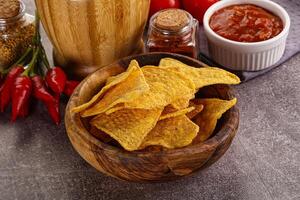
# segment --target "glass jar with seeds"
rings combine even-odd
[[[2,71],[11,65],[24,53],[31,43],[34,35],[35,30],[34,23],[34,16],[25,13],[25,6],[23,2],[19,0],[0,0],[0,71]]]

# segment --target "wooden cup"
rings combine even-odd
[[[77,78],[82,78],[101,67],[109,64],[123,57],[130,55],[139,53],[143,51],[143,46],[142,37],[145,25],[147,21],[148,13],[150,4],[150,0],[78,0],[74,1],[70,0],[35,0],[38,11],[40,15],[43,26],[54,47],[54,59],[56,64],[65,68],[66,72],[70,75]]]

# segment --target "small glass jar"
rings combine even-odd
[[[0,72],[16,62],[22,55],[26,50],[32,42],[33,37],[35,33],[34,16],[25,13],[25,6],[23,2],[18,0],[7,0],[1,2],[0,9]]]
[[[197,58],[199,49],[198,29],[199,25],[197,20],[192,17],[189,13],[183,10],[179,9],[167,9],[161,11],[157,13],[150,19],[150,23],[148,33],[148,37],[146,43],[146,50],[149,52],[168,52],[180,54],[188,56],[193,58]]]

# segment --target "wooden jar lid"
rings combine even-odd
[[[160,28],[165,30],[176,31],[180,30],[189,24],[189,19],[188,15],[185,11],[178,9],[168,9],[160,12],[157,16],[155,20],[155,23],[156,27]]]
[[[0,0],[0,18],[4,19],[13,17],[17,16],[20,12],[21,8],[21,2],[18,0]]]

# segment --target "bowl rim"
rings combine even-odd
[[[286,36],[289,32],[291,21],[289,15],[285,9],[280,5],[270,0],[246,0],[248,1],[242,0],[222,0],[224,1],[219,1],[211,6],[205,13],[203,19],[203,24],[205,32],[210,35],[217,39],[227,43],[231,45],[233,45],[245,47],[249,47],[264,46],[269,45],[277,41]],[[277,15],[279,17],[280,17],[284,24],[284,26],[283,30],[279,34],[274,37],[267,40],[256,42],[241,42],[228,39],[221,36],[212,30],[209,24],[210,19],[213,14],[217,11],[228,6],[233,5],[247,4],[251,4],[255,5],[259,7],[263,7],[257,4],[260,2],[262,2],[267,4],[271,7],[278,10],[283,16],[283,18]],[[268,7],[263,9],[270,11]]]
[[[110,145],[101,141],[90,133],[86,128],[83,123],[78,113],[72,113],[71,110],[75,105],[77,102],[80,91],[82,87],[87,81],[92,76],[106,69],[114,66],[118,63],[122,63],[125,60],[131,60],[135,58],[140,57],[152,55],[161,55],[165,57],[179,57],[190,60],[197,63],[200,65],[204,64],[201,61],[182,55],[172,53],[160,52],[152,52],[150,53],[146,53],[125,57],[111,64],[97,70],[86,77],[79,85],[71,96],[67,105],[66,110],[65,119],[67,131],[68,132],[68,124],[72,124],[76,126],[76,133],[80,134],[81,138],[87,140],[85,141],[91,142],[102,150],[120,154],[120,153],[124,156],[135,156],[146,157],[157,153],[160,154],[177,155],[182,154],[186,154],[187,151],[192,152],[198,152],[205,151],[209,148],[217,148],[221,144],[234,132],[238,129],[239,123],[239,109],[236,105],[226,112],[228,116],[223,122],[221,127],[219,131],[212,137],[202,143],[192,144],[181,148],[171,149],[164,149],[158,152],[154,151],[146,151],[142,150],[134,151],[127,151],[123,149]],[[228,96],[233,99],[236,95],[234,90],[231,86],[227,85],[221,85],[228,88]],[[93,149],[93,151],[100,151],[97,149]],[[81,130],[78,126],[83,127]]]

